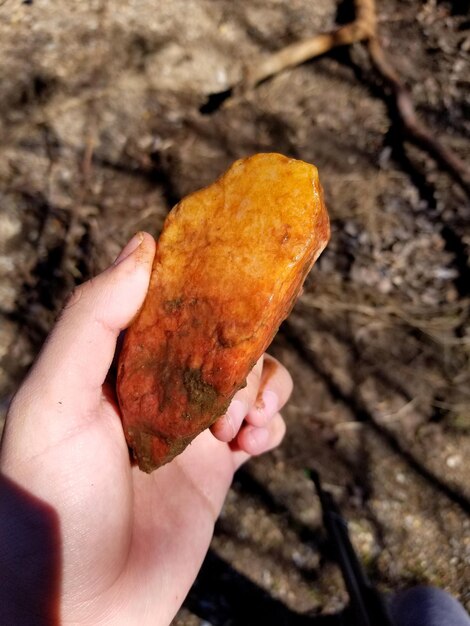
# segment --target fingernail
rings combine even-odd
[[[271,418],[278,411],[279,405],[279,401],[277,396],[274,392],[269,390],[263,391],[260,399],[257,403],[256,407],[258,411],[264,414],[267,418]]]
[[[239,400],[233,400],[227,410],[225,417],[229,425],[230,431],[231,429],[230,435],[232,439],[236,436],[241,425],[247,413],[247,409],[246,404]]]
[[[256,450],[260,449],[267,444],[269,435],[269,431],[265,428],[260,428],[254,427],[247,433],[247,437],[249,441],[250,447],[252,447]]]
[[[144,235],[142,232],[138,232],[133,236],[123,249],[119,255],[116,259],[113,264],[115,266],[122,262],[134,252],[142,243],[144,239]]]

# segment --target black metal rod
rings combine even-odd
[[[322,507],[323,521],[329,539],[334,552],[335,558],[340,568],[350,600],[350,609],[355,626],[393,626],[388,610],[380,595],[371,585],[362,567],[349,537],[348,526],[331,494],[323,489],[319,474],[313,470],[310,470],[310,477],[314,484]]]

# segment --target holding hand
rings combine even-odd
[[[202,433],[179,457],[149,476],[131,465],[117,407],[105,381],[114,356],[118,334],[131,323],[146,296],[155,248],[153,237],[141,232],[129,242],[113,265],[100,275],[77,288],[64,309],[43,350],[10,406],[2,443],[0,466],[5,479],[0,487],[0,576],[8,575],[22,589],[0,591],[0,622],[15,625],[52,623],[59,616],[62,624],[169,624],[193,583],[208,547],[217,518],[236,469],[251,456],[267,451],[281,443],[286,427],[279,412],[292,392],[292,381],[286,369],[269,355],[261,358],[247,379],[247,386],[236,394],[227,412],[210,430]],[[44,598],[39,598],[47,543],[37,546],[35,520],[21,519],[16,525],[7,496],[13,486],[23,490],[55,512],[58,521],[60,578],[55,616],[44,615]]]

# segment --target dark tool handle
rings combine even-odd
[[[373,588],[364,571],[349,537],[348,526],[331,494],[323,489],[318,472],[310,470],[310,478],[314,483],[322,507],[323,521],[330,542],[333,548],[336,561],[340,567],[350,600],[350,610],[355,626],[394,626],[387,608],[379,593]]]

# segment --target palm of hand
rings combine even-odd
[[[55,448],[52,457],[49,450],[47,462],[51,471],[58,474],[64,466],[72,479],[66,490],[60,485],[54,503],[61,512],[61,525],[69,530],[63,538],[63,596],[67,603],[61,610],[73,622],[98,623],[102,618],[114,623],[131,624],[139,614],[139,623],[168,624],[183,600],[198,571],[208,547],[214,524],[236,467],[244,453],[231,451],[228,445],[217,441],[208,431],[199,436],[189,448],[173,462],[150,475],[145,474],[136,467],[131,467],[119,417],[111,403],[103,399],[96,413],[82,430]],[[41,485],[36,485],[36,493],[43,491]],[[38,467],[44,461],[37,458]]]

